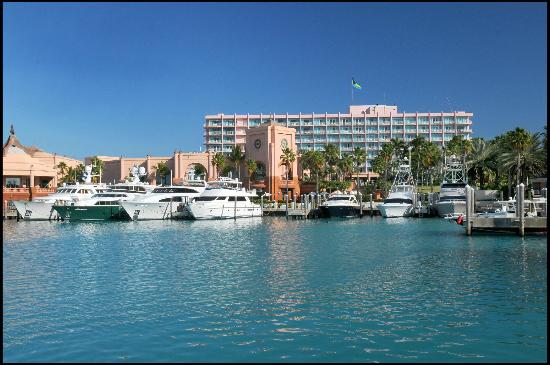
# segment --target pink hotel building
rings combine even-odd
[[[245,148],[247,129],[272,122],[279,125],[296,129],[296,146],[298,150],[322,150],[325,145],[331,143],[337,145],[342,153],[352,152],[355,147],[365,148],[367,152],[367,168],[383,145],[392,138],[401,139],[407,142],[419,136],[442,146],[454,136],[462,136],[466,139],[471,139],[473,113],[461,111],[445,113],[412,113],[398,112],[397,106],[377,105],[350,105],[348,114],[320,114],[316,113],[306,114],[260,114],[250,115],[226,114],[206,115],[204,127],[205,146],[207,151],[228,153],[234,145],[238,144]]]

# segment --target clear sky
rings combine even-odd
[[[420,4],[370,3],[220,3],[155,3],[83,4],[3,3],[3,137],[5,142],[11,122],[23,145],[35,145],[45,150],[78,158],[97,154],[132,157],[149,155],[170,156],[174,150],[197,151],[203,146],[203,124],[205,114],[228,113],[277,113],[346,112],[351,100],[351,76],[363,85],[363,90],[355,93],[355,104],[396,104],[399,111],[418,112],[460,110],[474,113],[474,136],[490,138],[518,126],[539,132],[547,122],[547,5],[543,3],[424,3]]]

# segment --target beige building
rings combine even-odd
[[[156,172],[156,168],[159,163],[166,163],[171,171],[173,183],[177,183],[186,179],[194,178],[195,166],[202,165],[207,171],[203,178],[207,180],[212,180],[216,178],[215,174],[215,170],[212,166],[212,158],[215,153],[209,152],[187,152],[175,151],[173,156],[157,157],[150,156],[133,158],[127,157],[97,156],[100,160],[104,161],[104,169],[102,172],[102,182],[109,183],[124,181],[126,177],[130,177],[130,172],[133,166],[144,167],[147,174],[145,180],[152,184],[169,183],[170,175],[166,176],[163,182],[160,177]],[[90,164],[93,157],[85,157],[86,164]]]
[[[67,166],[74,168],[83,161],[52,153],[46,152],[34,146],[28,147],[21,144],[16,136],[12,125],[9,136],[3,147],[3,200],[29,200],[37,196],[46,195],[54,191],[58,185],[58,181],[61,177],[59,172],[56,166],[63,161]]]
[[[262,191],[268,192],[272,195],[271,199],[278,200],[282,200],[287,188],[286,167],[280,164],[284,147],[290,147],[297,155],[296,142],[296,133],[295,129],[281,126],[274,123],[270,123],[265,125],[253,128],[247,130],[245,149],[246,153],[245,160],[255,160],[258,167],[258,171],[250,177],[246,172],[246,178],[242,179],[246,183],[250,182],[250,187]],[[292,165],[289,172],[288,181],[289,198],[300,195],[300,187],[298,179],[298,156]]]

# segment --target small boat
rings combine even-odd
[[[351,217],[358,217],[360,214],[360,206],[355,196],[348,194],[331,194],[326,201],[319,206],[322,216],[327,218],[336,217],[348,218]]]
[[[209,184],[200,196],[193,199],[193,201],[185,205],[185,208],[192,219],[225,219],[238,218],[261,217],[261,205],[251,202],[250,198],[257,197],[255,193],[246,191],[241,185],[243,184],[236,179],[222,177],[215,181]]]
[[[405,156],[404,162],[398,166],[398,170],[388,196],[382,204],[378,204],[377,206],[382,216],[387,218],[396,217],[409,217],[414,215],[414,209],[416,202],[416,192],[414,180],[412,175],[410,163]]]

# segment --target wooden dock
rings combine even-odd
[[[526,216],[525,211],[525,188],[523,183],[517,186],[517,197],[515,217],[480,217],[475,215],[474,210],[475,205],[474,190],[472,187],[466,186],[466,215],[462,224],[465,225],[467,235],[471,235],[474,231],[497,232],[517,232],[521,237],[527,232],[547,232],[547,209],[545,204],[543,212],[543,216]]]

